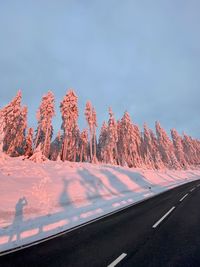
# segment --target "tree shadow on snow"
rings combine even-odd
[[[146,177],[141,174],[136,172],[130,171],[127,169],[123,169],[116,166],[107,166],[105,167],[112,169],[110,170],[114,170],[120,174],[118,175],[122,174],[127,176],[135,183],[140,187],[143,189],[147,189],[151,190],[155,185],[157,190],[166,188],[164,187],[166,186],[161,186],[157,184],[154,184],[153,181],[151,182],[147,179],[146,178]]]
[[[85,188],[87,197],[87,199],[93,202],[95,199],[100,198],[103,200],[104,200],[103,195],[102,197],[102,192],[106,192],[112,196],[117,196],[115,192],[104,184],[99,177],[93,174],[86,169],[82,169],[84,170],[79,170],[78,172],[80,176],[80,181],[81,185]]]
[[[118,177],[110,171],[106,169],[102,169],[101,172],[103,174],[107,177],[112,187],[113,187],[117,190],[119,194],[122,193],[130,192],[130,188],[124,183],[118,178],[120,177]]]
[[[59,197],[59,205],[64,209],[68,209],[66,208],[70,205],[68,204],[72,205],[73,205],[73,204],[68,195],[67,191],[70,181],[66,179],[63,178],[62,180],[63,182],[63,188],[61,193]]]

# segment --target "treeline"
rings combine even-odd
[[[96,134],[97,124],[97,118],[95,109],[89,100],[86,104],[84,116],[87,122],[88,128],[80,131],[77,121],[79,116],[78,107],[78,98],[73,90],[69,90],[60,103],[60,109],[62,117],[62,122],[61,129],[54,140],[52,142],[53,132],[52,118],[55,114],[55,99],[53,93],[49,91],[46,95],[43,96],[37,113],[37,129],[27,128],[27,107],[22,107],[21,104],[22,95],[20,90],[11,102],[0,110],[0,149],[12,157],[23,156],[32,160],[37,161],[48,159],[55,161],[58,160],[79,162],[106,163],[124,166],[157,169],[167,168],[172,169],[186,169],[191,166],[196,166],[200,164],[200,141],[189,136],[184,133],[182,137],[175,129],[171,129],[171,140],[166,132],[157,121],[155,125],[156,134],[145,124],[142,131],[132,121],[128,112],[125,112],[123,116],[120,120],[116,121],[111,108],[109,108],[109,118],[108,122],[103,122],[98,139]]]

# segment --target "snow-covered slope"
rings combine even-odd
[[[200,178],[200,170],[174,171],[165,170],[159,171],[135,169],[124,168],[110,165],[94,165],[87,163],[55,162],[49,161],[41,163],[36,163],[20,158],[11,158],[5,157],[0,159],[0,251],[2,251],[22,245],[48,236],[70,228],[128,205],[139,201],[183,183]]]

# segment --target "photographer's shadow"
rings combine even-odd
[[[16,241],[20,240],[20,236],[21,230],[19,229],[23,229],[24,218],[23,214],[23,210],[24,208],[28,203],[25,197],[21,198],[20,198],[16,204],[15,209],[15,214],[12,225],[11,226],[10,236],[8,242],[11,242],[14,236],[16,235]]]

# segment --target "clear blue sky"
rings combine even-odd
[[[55,93],[57,108],[57,116],[53,123],[57,131],[60,127],[59,103],[69,87],[74,88],[79,98],[80,113],[79,124],[82,129],[85,125],[83,110],[86,100],[90,99],[97,110],[98,121],[100,125],[103,120],[108,118],[107,109],[111,105],[117,118],[121,117],[125,110],[129,111],[133,120],[141,126],[146,121],[152,128],[156,119],[168,130],[175,126],[180,132],[184,130],[193,136],[200,137],[200,106],[199,102],[200,96],[200,0],[123,0],[8,0],[0,0],[0,106],[4,105],[15,95],[18,88],[22,88],[23,96],[23,103],[29,106],[29,126],[35,125],[35,115],[42,95],[50,89]]]

